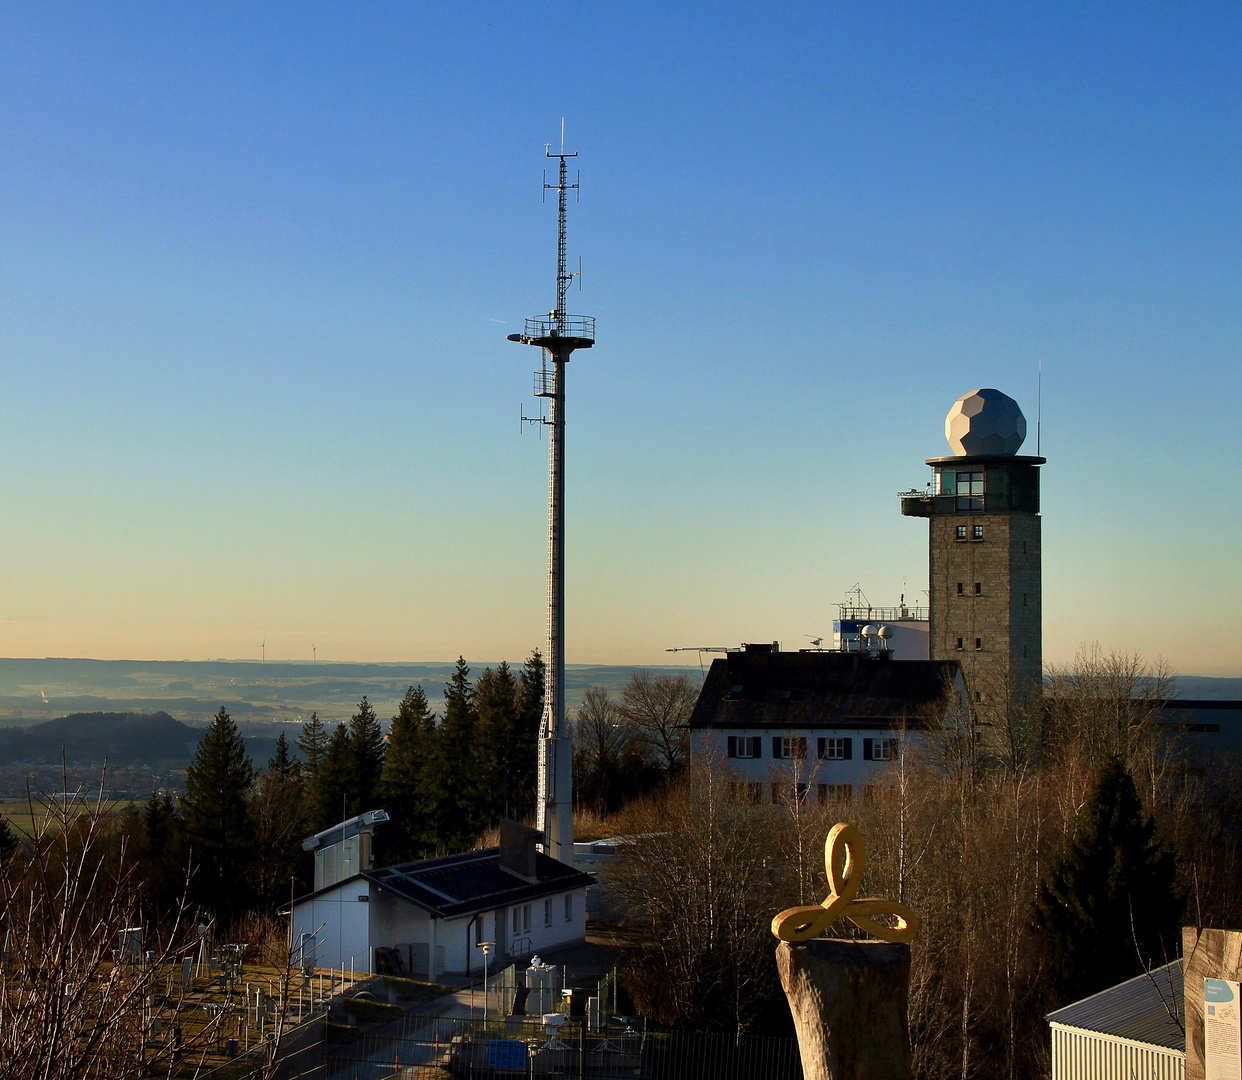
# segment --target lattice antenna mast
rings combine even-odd
[[[581,271],[571,272],[567,270],[567,194],[573,190],[577,199],[580,188],[580,173],[572,186],[568,181],[567,159],[578,157],[577,152],[566,153],[564,147],[564,121],[562,119],[561,148],[559,153],[552,153],[550,144],[545,144],[545,157],[558,159],[558,182],[554,185],[547,183],[545,173],[544,190],[556,190],[558,194],[558,255],[556,307],[552,313],[557,322],[557,328],[563,337],[565,331],[566,293],[574,277],[580,277]]]
[[[524,333],[509,335],[509,339],[543,349],[543,367],[535,373],[535,395],[549,401],[548,418],[525,418],[549,428],[549,503],[548,526],[547,642],[544,705],[539,735],[537,827],[543,835],[544,853],[572,864],[573,855],[572,803],[572,745],[565,721],[565,670],[564,477],[566,377],[567,364],[573,351],[594,346],[594,318],[567,315],[566,294],[573,278],[582,272],[568,272],[566,249],[567,196],[570,191],[579,192],[579,182],[569,184],[567,160],[578,155],[564,150],[564,121],[560,151],[554,154],[547,143],[544,156],[558,160],[557,182],[549,185],[545,171],[542,190],[558,192],[558,251],[556,307],[546,316],[527,318]]]

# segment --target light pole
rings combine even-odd
[[[489,941],[477,942],[477,946],[483,950],[484,960],[484,985],[483,989],[484,1009],[484,1022],[486,1026],[489,1017],[488,1008],[488,958],[494,942]]]

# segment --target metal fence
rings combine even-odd
[[[364,1034],[328,1047],[323,1064],[322,1080],[445,1080],[449,1077],[488,1080],[528,1077],[609,1080],[801,1080],[802,1073],[796,1039],[751,1037],[740,1041],[727,1036],[643,1030],[620,1024],[603,1024],[597,1032],[573,1018],[557,1029],[545,1028],[541,1022],[510,1017],[492,1022],[413,1016],[401,1022],[402,1031]]]

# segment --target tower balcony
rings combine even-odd
[[[592,347],[595,340],[595,317],[560,314],[553,312],[546,315],[528,317],[525,321],[524,334],[509,335],[509,340],[555,350],[570,351],[575,349]]]

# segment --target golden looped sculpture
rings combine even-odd
[[[829,896],[819,905],[794,907],[781,912],[772,920],[772,932],[780,940],[799,943],[818,937],[833,922],[842,917],[847,918],[865,932],[882,941],[909,944],[917,935],[920,925],[919,917],[905,905],[880,898],[855,898],[860,888],[866,861],[865,844],[859,831],[853,825],[838,823],[829,832],[825,845],[825,862],[830,891]],[[873,916],[894,916],[897,925],[891,926],[875,921]]]

